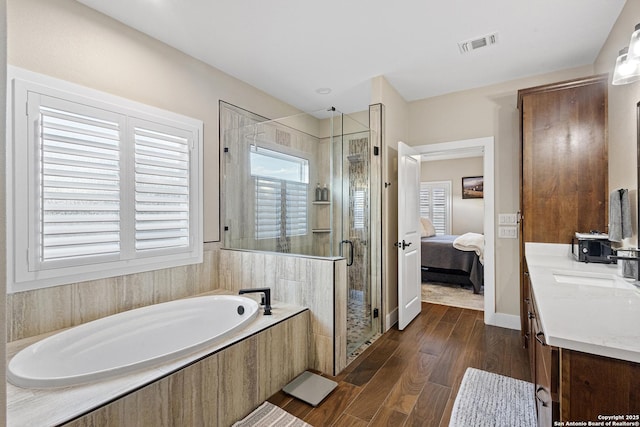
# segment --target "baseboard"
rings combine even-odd
[[[520,317],[516,315],[512,315],[501,313],[491,313],[485,312],[485,323],[489,325],[501,327],[510,329],[519,330],[521,329]]]
[[[395,308],[394,310],[387,314],[387,315],[385,319],[385,332],[392,328],[398,321],[398,308]]]

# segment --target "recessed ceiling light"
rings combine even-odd
[[[323,87],[321,88],[316,89],[316,93],[323,95],[326,95],[331,93],[331,88]]]

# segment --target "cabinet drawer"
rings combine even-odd
[[[557,348],[547,345],[537,317],[537,313],[534,309],[534,317],[532,320],[532,337],[534,377],[536,406],[539,426],[549,426],[553,425],[553,421],[559,420],[560,409],[559,388],[559,353]]]

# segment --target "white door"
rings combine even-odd
[[[415,149],[399,141],[398,152],[398,240],[396,244],[398,253],[398,327],[401,331],[421,312],[421,281],[420,266],[421,262],[419,202],[420,176],[420,157]]]

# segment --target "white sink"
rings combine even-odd
[[[554,270],[552,272],[554,279],[557,283],[561,283],[593,286],[624,289],[637,289],[632,283],[628,282],[624,279],[614,274],[572,271],[574,270]]]

